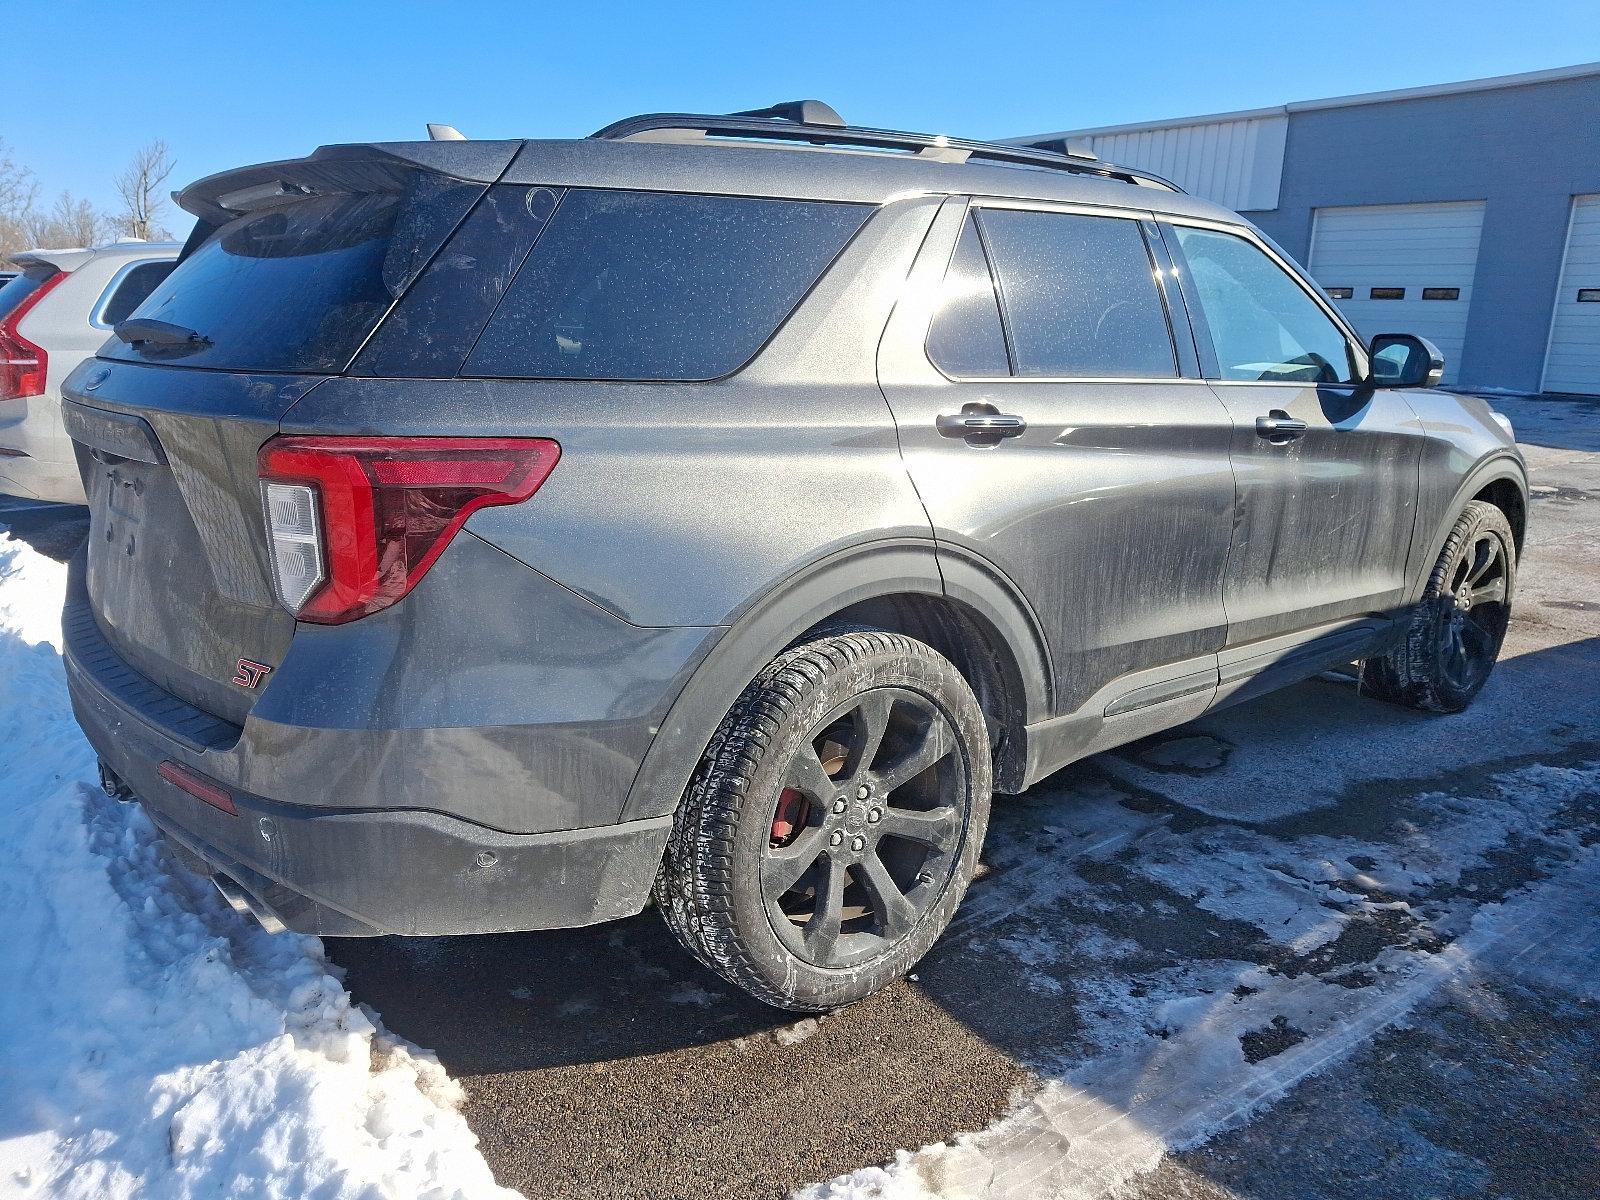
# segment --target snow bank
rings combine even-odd
[[[386,1034],[370,1011],[354,1006],[316,938],[267,934],[233,914],[207,886],[171,864],[154,830],[137,808],[109,801],[94,786],[94,757],[71,718],[57,645],[64,568],[0,533],[0,1015],[0,1197],[166,1198],[245,1195],[268,1198],[458,1198],[516,1195],[497,1187],[458,1108],[460,1091],[431,1056]]]

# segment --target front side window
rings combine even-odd
[[[1172,378],[1178,371],[1164,306],[1156,285],[1154,267],[1138,224],[1134,219],[994,208],[981,210],[980,220],[998,280],[1018,376],[1079,378]]]
[[[467,376],[648,381],[712,379],[737,370],[760,349],[871,213],[868,205],[706,195],[571,189],[562,198],[464,366]]]
[[[1187,265],[1189,294],[1202,311],[1218,364],[1220,378],[1227,380],[1311,383],[1348,383],[1357,379],[1355,361],[1344,333],[1300,285],[1263,251],[1245,238],[1217,231],[1179,225],[1174,229]]]

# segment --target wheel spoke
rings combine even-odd
[[[1459,623],[1451,621],[1444,634],[1438,657],[1439,666],[1442,673],[1451,680],[1458,680],[1461,670],[1465,663],[1465,655]]]
[[[822,875],[817,887],[816,905],[812,915],[803,928],[802,936],[808,951],[816,962],[823,963],[832,958],[841,929],[846,873],[846,866],[827,854],[819,859],[822,866]]]
[[[881,836],[894,836],[918,842],[942,851],[948,851],[954,847],[960,831],[960,817],[956,807],[942,806],[925,811],[892,807],[885,809],[881,825]]]
[[[935,713],[926,729],[916,744],[897,761],[883,770],[878,777],[880,794],[885,796],[918,776],[945,758],[956,749],[955,739],[948,724],[942,715]]]
[[[1469,586],[1478,583],[1495,563],[1498,557],[1497,548],[1492,537],[1486,536],[1473,545],[1473,564],[1467,575],[1466,582]]]
[[[828,775],[819,758],[813,745],[807,743],[802,745],[790,766],[786,782],[807,795],[819,804],[825,806],[831,802],[836,793],[837,785]]]
[[[1493,579],[1474,588],[1470,594],[1471,603],[1475,606],[1487,603],[1503,603],[1506,596],[1506,580],[1502,577]]]
[[[885,691],[870,691],[862,696],[856,707],[856,733],[850,748],[850,759],[843,774],[849,777],[871,767],[881,747],[895,702],[894,697]]]
[[[1460,634],[1463,658],[1481,657],[1487,654],[1491,648],[1493,640],[1489,631],[1475,621],[1469,620],[1462,623]]]
[[[761,862],[762,884],[768,899],[775,900],[791,890],[808,869],[815,863],[824,846],[825,834],[821,825],[804,830],[789,846],[770,848]]]
[[[917,917],[917,910],[897,885],[883,862],[874,851],[861,861],[861,882],[869,898],[880,936],[889,939],[896,939],[909,929]]]

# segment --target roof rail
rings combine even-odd
[[[953,163],[975,160],[1097,176],[1175,192],[1183,190],[1161,176],[1100,161],[1090,153],[1079,153],[1077,146],[1063,146],[1063,152],[934,135],[847,126],[833,108],[817,100],[788,101],[767,108],[722,115],[675,113],[644,114],[619,120],[589,135],[593,139],[691,142],[713,137],[746,138],[802,142],[817,146],[852,146],[910,151],[925,159]]]

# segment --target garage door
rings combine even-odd
[[[1315,210],[1309,269],[1363,335],[1391,332],[1415,333],[1438,345],[1446,359],[1445,382],[1454,380],[1462,354],[1484,210],[1483,201],[1323,208]]]
[[[1600,194],[1574,197],[1569,232],[1554,312],[1543,383],[1544,391],[1600,395]]]

